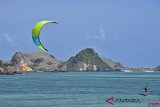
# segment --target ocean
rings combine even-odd
[[[155,73],[131,72],[125,73],[127,72],[39,72],[35,73],[29,73],[10,75],[0,75],[0,107],[147,107],[152,106],[156,104],[160,106],[160,73]],[[145,86],[147,86],[148,90],[148,96],[142,96],[138,94],[142,93]],[[108,100],[108,102],[105,101]]]

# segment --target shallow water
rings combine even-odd
[[[160,73],[134,73],[112,72],[59,72],[53,73],[49,72],[43,73],[44,72],[40,73],[19,74],[13,75],[0,75],[0,107],[58,107],[109,107],[107,106],[114,107],[147,107],[146,105],[150,102],[160,102]],[[129,99],[140,99],[141,103],[114,103],[114,105],[111,105],[106,102],[106,100],[111,97],[114,97],[114,100],[119,98],[120,99],[128,98]],[[138,94],[142,92],[145,85],[147,85],[148,89],[148,96],[141,96]]]

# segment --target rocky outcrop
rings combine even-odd
[[[8,65],[7,70],[10,71],[24,72],[25,71],[32,71],[32,68],[28,65],[27,60],[27,58],[20,52],[16,52],[13,56],[10,63]]]
[[[27,53],[16,52],[13,56],[11,60],[12,61],[10,61],[6,63],[5,64],[6,68],[5,66],[6,71],[13,72],[13,71],[20,72],[37,71],[59,71],[63,70],[64,66],[63,68],[59,68],[59,65],[63,63],[62,62],[56,59],[55,58],[53,55],[49,55],[48,53],[43,52]]]
[[[0,59],[0,72],[21,72],[38,71],[63,71],[65,67],[62,67],[63,63],[63,62],[56,59],[55,58],[53,55],[49,55],[48,53],[43,52],[27,53],[16,52],[13,56],[11,60],[12,61],[10,61],[3,63]]]
[[[52,55],[47,54],[49,53],[43,52],[36,52],[34,53],[23,53],[23,54],[26,59],[27,64],[35,71],[61,71],[62,69],[61,70],[58,66],[63,62],[58,60]]]
[[[93,49],[89,48],[85,49],[81,51],[75,56],[71,57],[66,63],[66,67],[67,71],[106,71],[113,70],[109,65],[105,63]]]
[[[126,68],[123,66],[124,65],[119,62],[115,62],[110,59],[102,58],[103,61],[113,69],[116,71],[122,71]]]
[[[0,75],[12,75],[18,72],[12,71],[8,71],[7,68],[9,65],[9,64],[1,60],[0,61]]]
[[[0,67],[0,72],[3,73],[5,71],[4,68]]]
[[[154,71],[160,71],[160,65],[156,67],[155,66]]]

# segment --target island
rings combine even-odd
[[[0,73],[1,75],[4,74],[10,75],[11,74],[27,72],[35,72],[39,71],[48,72],[62,72],[60,71],[67,72],[71,72],[69,71],[76,72],[88,72],[86,71],[93,72],[93,71],[100,72],[147,72],[151,71],[155,72],[156,71],[160,71],[160,66],[158,66],[154,68],[133,68],[125,67],[122,63],[113,61],[110,59],[104,58],[99,56],[98,53],[93,50],[95,49],[90,48],[86,48],[79,52],[74,56],[70,57],[67,61],[61,61],[57,59],[52,55],[49,54],[45,52],[41,52],[27,53],[17,52],[12,56],[11,60],[7,61],[0,60]]]

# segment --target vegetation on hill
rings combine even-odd
[[[102,71],[111,70],[110,66],[107,65],[99,56],[93,49],[89,48],[88,48],[86,49],[85,49],[81,51],[75,56],[70,58],[67,62],[67,70],[70,71]]]

